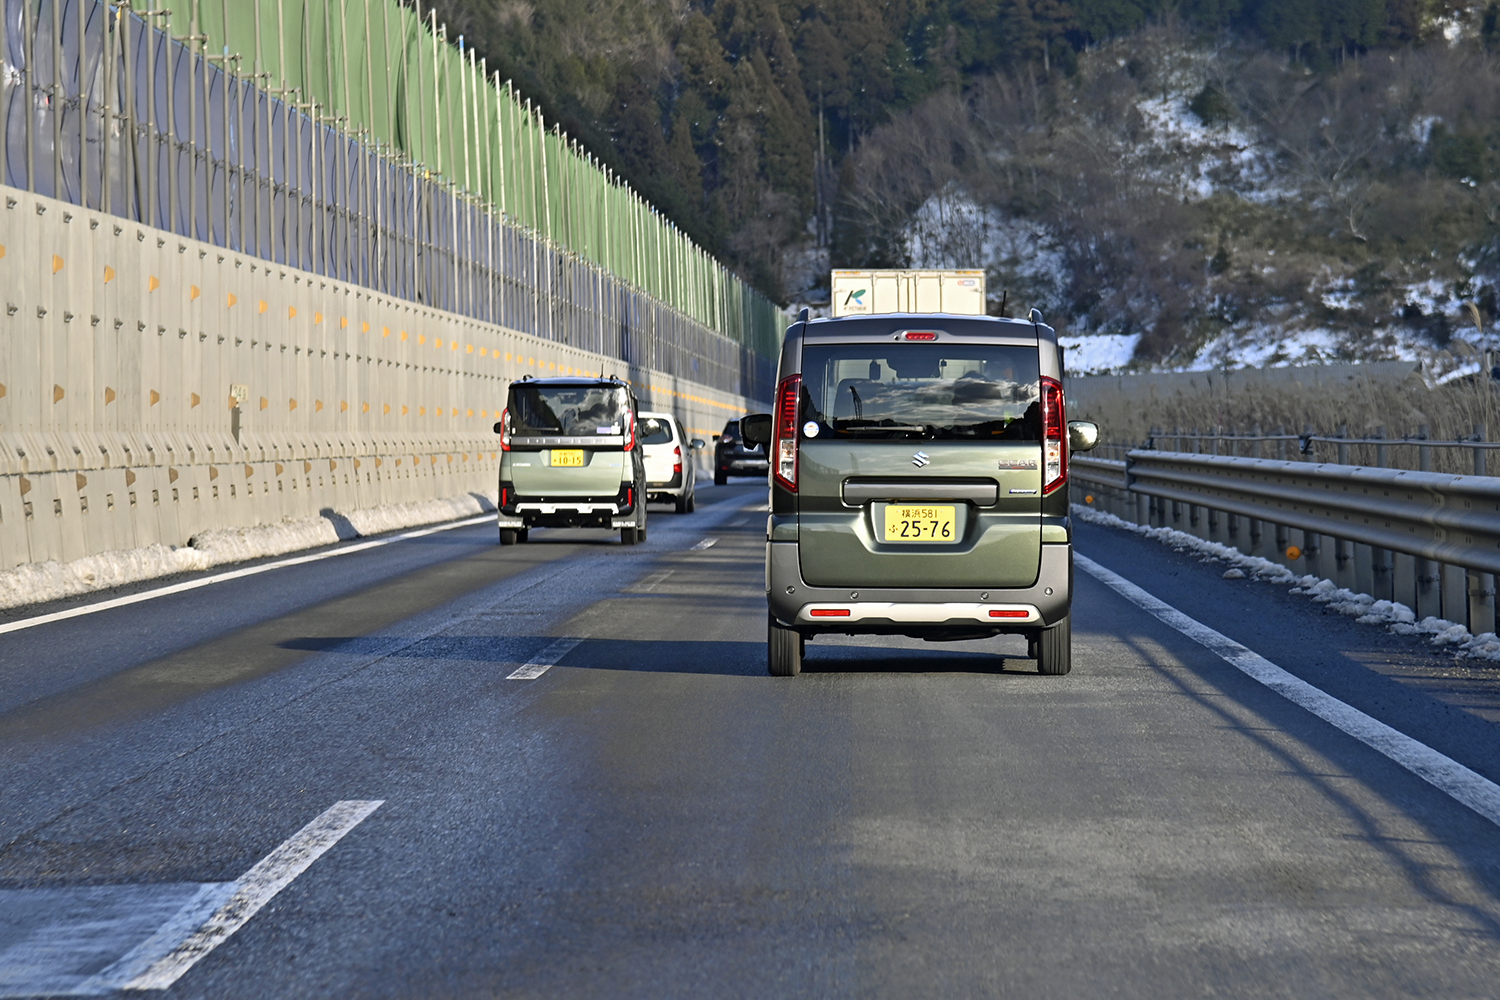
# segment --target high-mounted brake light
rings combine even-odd
[[[822,608],[815,608],[808,611],[810,617],[848,617],[852,614],[849,609]]]
[[[1030,612],[1025,610],[1013,609],[991,609],[988,613],[990,618],[1018,618],[1022,619],[1030,617]]]
[[[1043,494],[1051,494],[1066,483],[1067,477],[1066,424],[1063,387],[1056,379],[1044,376],[1040,380],[1041,390],[1044,459]]]
[[[935,341],[938,333],[930,331],[909,331],[904,334],[904,339],[908,341]]]
[[[682,472],[682,455],[680,445],[674,448],[674,457],[673,474],[679,474]]]
[[[501,450],[507,452],[511,450],[511,438],[508,408],[501,413],[500,424],[501,429],[500,436]]]
[[[777,394],[774,431],[772,447],[773,474],[777,483],[791,492],[797,492],[798,468],[798,404],[800,392],[800,375],[792,375],[781,382]]]

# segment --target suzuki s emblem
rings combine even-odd
[[[919,468],[926,467],[931,461],[929,456],[923,451],[918,451],[912,457],[912,464]]]

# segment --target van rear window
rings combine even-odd
[[[608,385],[551,385],[531,383],[515,383],[510,388],[509,413],[515,433],[539,435],[555,434],[571,436],[622,434],[626,407],[623,389]]]
[[[805,345],[803,351],[803,426],[812,421],[818,433],[842,438],[951,440],[968,439],[1038,442],[1041,438],[1038,355],[1035,347],[953,343],[906,343]]]

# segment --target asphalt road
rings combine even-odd
[[[1495,997],[1500,979],[1500,828],[1380,754],[1251,679],[1081,571],[1076,578],[1073,674],[1039,677],[1019,638],[957,643],[833,638],[810,643],[802,677],[770,679],[764,669],[763,486],[702,487],[696,515],[653,510],[647,544],[622,548],[613,534],[538,530],[529,545],[496,547],[492,525],[458,529],[0,636],[0,997],[110,992],[128,955],[146,955],[190,897],[244,887],[307,824],[338,802],[380,802],[159,995],[201,997]],[[1413,640],[1327,614],[1279,586],[1222,579],[1222,568],[1123,533],[1081,525],[1079,551],[1326,692],[1499,782],[1500,671],[1459,667]],[[556,659],[536,680],[507,680],[520,666]]]

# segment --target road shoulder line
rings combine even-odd
[[[1141,609],[1206,648],[1254,680],[1348,734],[1500,827],[1500,786],[1436,750],[1353,707],[1292,674],[1239,643],[1183,613],[1123,577],[1083,556],[1075,554],[1075,565]]]

